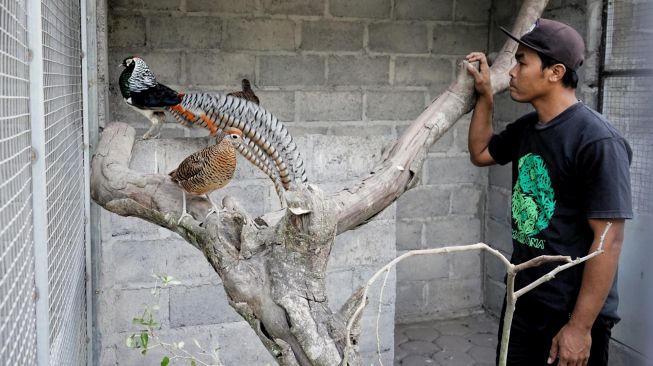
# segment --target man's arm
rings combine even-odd
[[[466,61],[471,62],[479,61],[479,70],[468,64],[468,71],[474,78],[477,98],[470,125],[468,137],[468,147],[470,154],[470,159],[475,166],[486,166],[496,164],[488,150],[488,146],[493,133],[492,123],[493,103],[493,98],[489,68],[485,54],[478,52],[473,52],[466,56]]]
[[[585,263],[581,287],[575,306],[569,321],[558,333],[552,342],[548,363],[553,363],[556,357],[560,358],[559,366],[578,365],[586,365],[589,357],[591,342],[591,328],[604,304],[612,285],[616,271],[624,234],[624,219],[589,219],[589,224],[594,234],[594,239],[590,249],[590,253],[599,248],[600,238],[603,233],[608,222],[613,222],[604,240],[604,253],[593,258]]]

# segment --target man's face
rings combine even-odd
[[[549,91],[550,86],[547,82],[547,68],[543,71],[541,67],[542,64],[539,55],[533,50],[523,45],[519,45],[515,57],[517,62],[515,66],[510,70],[509,74],[511,78],[510,83],[510,95],[513,100],[524,103],[531,102],[544,95]]]

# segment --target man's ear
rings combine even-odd
[[[553,82],[561,81],[566,71],[566,67],[562,64],[558,63],[551,66],[549,68],[551,71],[549,78],[550,81]]]

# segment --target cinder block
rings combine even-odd
[[[481,212],[480,208],[482,193],[482,187],[475,185],[473,186],[460,186],[453,191],[452,206],[452,214],[473,215],[478,217]]]
[[[519,103],[512,100],[508,91],[505,91],[494,96],[494,121],[499,122],[512,122],[524,115],[533,111],[533,107],[528,103]],[[497,133],[501,132],[503,128],[499,128],[494,132]]]
[[[334,311],[338,311],[348,298],[352,295],[354,290],[353,283],[353,269],[347,269],[335,270],[331,268],[335,266],[332,261],[329,261],[329,265],[327,269],[326,288],[330,308]]]
[[[306,157],[310,164],[307,168],[307,172],[313,181],[322,183],[331,182],[336,182],[340,184],[344,181],[350,181],[355,178],[366,176],[380,160],[382,146],[389,142],[390,138],[382,136],[354,137],[348,136],[330,136],[312,135],[308,146],[302,151],[312,151],[311,155]]]
[[[221,350],[220,355],[221,360],[224,365],[244,365],[259,366],[272,365],[276,362],[262,344],[260,340],[248,324],[244,322],[229,323],[211,327],[212,339],[216,340]],[[236,353],[230,350],[238,350]]]
[[[322,126],[314,124],[303,125],[296,123],[286,125],[290,134],[295,138],[314,134],[323,135],[327,135],[329,130],[329,126]]]
[[[145,38],[145,18],[136,15],[132,16],[115,15],[108,18],[108,28],[107,32],[108,36],[108,41],[110,45],[119,45],[122,47],[144,47],[146,43]]]
[[[214,139],[204,138],[181,138],[177,139],[159,139],[139,141],[135,143],[129,168],[148,173],[154,172],[157,168],[160,174],[167,174],[174,169],[176,169],[184,159],[193,153],[207,147],[209,142],[214,144]]]
[[[405,259],[397,264],[397,278],[399,282],[410,281],[427,281],[438,278],[447,278],[449,275],[449,265],[448,263],[450,259],[447,254],[434,254],[428,255],[413,256]],[[398,252],[397,257],[405,253],[402,252]]]
[[[420,186],[406,192],[398,199],[397,204],[398,210],[397,214],[400,219],[408,219],[423,218],[439,216],[443,216],[449,214],[451,192],[438,186]]]
[[[377,120],[414,120],[424,110],[425,104],[424,93],[420,91],[394,91],[392,92],[367,92],[367,99],[366,115],[368,119]]]
[[[148,46],[156,48],[185,48],[190,50],[219,48],[221,43],[221,32],[222,20],[217,17],[176,17],[157,16],[149,18],[148,38]],[[200,28],[203,34],[208,35],[202,37],[192,36]]]
[[[378,19],[383,18],[389,18],[391,9],[391,0],[359,0],[355,1],[345,0],[329,0],[329,11],[331,15],[338,17],[374,18]]]
[[[207,259],[201,251],[185,241],[178,237],[175,241],[178,244],[171,248],[167,248],[170,252],[170,261],[167,266],[166,275],[172,276],[183,283],[181,285],[190,286],[205,284],[211,284],[216,285],[221,283],[221,279],[211,266]]]
[[[483,25],[468,25],[456,24],[454,25],[435,25],[433,32],[433,46],[432,53],[438,55],[465,55],[473,51],[485,51],[487,39],[487,26]]]
[[[482,179],[486,174],[486,170],[475,166],[471,163],[468,157],[454,157],[432,158],[426,161],[426,165],[428,170],[428,175],[424,184],[462,183],[483,183]]]
[[[395,3],[395,15],[397,19],[420,20],[453,20],[453,1],[447,0],[397,0]]]
[[[196,356],[204,351],[210,353],[214,350],[218,350],[219,360],[208,357],[201,357],[202,363],[211,364],[261,366],[270,365],[275,362],[248,324],[244,322],[217,325],[195,326],[161,330],[158,334],[165,341],[169,343],[176,342],[184,342],[187,350]],[[109,340],[120,350],[125,350],[118,353],[118,359],[113,361],[120,365],[152,365],[159,364],[165,353],[160,351],[160,347],[149,351],[144,356],[137,350],[128,350],[124,345],[128,333],[123,333]],[[202,350],[197,348],[194,339],[202,346]]]
[[[487,226],[485,235],[485,239],[486,243],[492,247],[501,251],[509,256],[511,255],[512,251],[512,244],[511,227],[509,223],[504,222],[500,222],[492,219],[487,219]]]
[[[359,266],[364,264],[377,265],[385,265],[387,254],[394,255],[394,239],[396,234],[394,223],[388,222],[370,222],[364,226],[354,230],[350,230],[337,236],[335,244],[332,251],[330,260],[338,268],[353,266]]]
[[[180,0],[162,0],[154,2],[147,2],[139,0],[112,0],[108,2],[109,9],[114,10],[123,8],[131,11],[135,10],[162,11],[175,11],[180,10]]]
[[[480,307],[483,303],[483,291],[481,277],[465,279],[435,279],[428,282],[428,311],[432,314],[442,314],[439,317],[449,316],[462,313],[469,313],[471,309]]]
[[[325,61],[323,57],[317,56],[303,56],[259,56],[259,81],[262,86],[279,86],[308,85],[313,87],[324,84],[325,80]]]
[[[382,310],[383,312],[390,311],[394,302],[396,293],[397,274],[396,267],[390,269],[381,301],[383,305]],[[357,266],[354,272],[353,287],[355,291],[366,285],[372,277],[381,269],[382,265],[363,265],[361,266]],[[381,295],[380,291],[387,272],[382,272],[372,285],[368,293],[370,305],[378,309],[379,299]],[[387,251],[394,254],[385,259],[386,263],[384,265],[395,259],[398,255],[392,250]]]
[[[486,280],[485,283],[484,305],[487,310],[493,314],[498,316],[501,314],[502,306],[503,302],[505,298],[505,286],[503,282],[499,282],[492,280]]]
[[[295,50],[295,25],[293,21],[289,20],[266,19],[262,20],[254,19],[231,19],[225,21],[225,32],[222,46],[226,50],[249,50],[264,51],[262,50],[286,51]]]
[[[288,15],[286,14],[301,15],[323,15],[325,7],[324,0],[263,0],[262,3],[264,11],[271,14],[281,14]]]
[[[242,321],[242,317],[228,304],[227,296],[222,285],[207,285],[191,287],[181,285],[170,288],[170,327],[174,328],[193,325],[213,324],[235,322]]]
[[[427,300],[426,299],[428,292],[427,282],[421,281],[401,281],[397,283],[397,297],[395,307],[396,319],[399,321],[406,321],[422,314],[427,304]]]
[[[488,181],[490,186],[502,188],[508,190],[512,190],[512,163],[507,164],[502,166],[498,165],[495,165],[489,168],[488,177]]]
[[[423,247],[421,236],[422,236],[422,230],[423,224],[419,222],[413,222],[402,220],[397,220],[397,229],[396,242],[397,250],[407,250],[422,249]]]
[[[452,216],[444,219],[431,222],[425,225],[425,236],[426,240],[425,247],[430,248],[434,248],[448,246],[454,246],[472,244],[476,243],[480,241],[480,219],[464,217]]]
[[[228,13],[252,13],[257,7],[257,0],[226,0],[216,1],[194,0],[186,0],[186,8],[188,12],[205,12]]]
[[[491,2],[480,2],[472,0],[456,0],[455,20],[458,21],[477,22],[486,24],[490,18],[490,10]]]
[[[139,241],[137,242],[125,240],[115,241],[111,247],[111,255],[108,259],[112,266],[103,270],[104,274],[110,274],[113,281],[117,284],[123,286],[128,286],[136,284],[143,286],[153,286],[155,279],[151,277],[153,273],[161,274],[165,274],[167,269],[167,261],[172,258],[169,254],[172,248],[182,243],[170,243],[158,241]]]
[[[458,120],[453,128],[455,132],[455,146],[454,151],[464,153],[468,153],[468,136],[469,128],[471,120],[471,113],[466,114]]]
[[[189,83],[196,85],[239,85],[236,90],[240,90],[241,80],[246,77],[251,82],[255,82],[255,56],[250,54],[225,53],[205,52],[190,52],[186,58],[186,62],[188,73],[187,79]]]
[[[471,251],[450,253],[445,255],[448,259],[449,269],[449,279],[461,279],[480,278],[482,275],[481,261],[482,253],[480,250],[473,250]]]
[[[373,136],[376,137],[395,137],[395,130],[391,122],[388,124],[371,123],[364,121],[366,122],[350,123],[345,123],[338,125],[332,123],[328,130],[328,135],[338,136],[361,137],[361,138]],[[381,146],[381,150],[386,148],[392,143],[389,142],[385,145]]]
[[[383,307],[379,319],[378,323],[379,342],[377,339],[377,323],[378,305],[374,302],[369,304],[361,321],[361,335],[359,341],[359,348],[361,352],[376,353],[378,345],[380,346],[381,352],[385,353],[393,351],[394,347],[394,313],[393,308]],[[374,359],[378,362],[378,358]]]
[[[485,266],[485,274],[486,278],[499,282],[503,282],[504,278],[506,274],[507,270],[505,266],[501,260],[495,256],[487,253],[485,253],[485,258],[484,262]]]
[[[444,88],[450,84],[453,78],[453,74],[454,66],[451,60],[445,59],[418,57],[397,57],[395,61],[395,85],[422,86],[435,86]]]
[[[327,21],[322,20],[318,21],[304,21],[301,25],[301,42],[300,49],[304,50],[321,51],[357,51],[362,49],[363,43],[364,26],[360,23],[337,21]]]
[[[356,86],[367,85],[389,85],[389,57],[346,56],[332,56],[328,58],[328,83],[332,85],[352,85]]]
[[[360,92],[299,92],[299,115],[300,121],[344,121],[361,120],[362,100],[362,96]]]
[[[511,197],[506,194],[504,190],[499,190],[491,187],[488,191],[488,211],[489,217],[500,222],[510,223],[509,222],[511,215],[511,206],[510,208]]]
[[[116,239],[141,240],[159,240],[170,236],[170,232],[156,225],[135,217],[123,217],[106,210],[102,209],[101,213],[102,231],[102,240],[106,242]]]
[[[255,92],[260,100],[260,105],[275,116],[276,116],[278,120],[283,122],[294,121],[295,117],[295,92],[271,91],[260,90],[254,89]],[[291,127],[286,124],[287,129]]]
[[[368,46],[371,51],[380,52],[407,53],[424,53],[428,52],[427,27],[423,24],[376,23],[369,24],[369,39]]]
[[[145,289],[127,290],[110,290],[102,293],[102,297],[100,301],[109,304],[106,309],[110,317],[106,319],[107,322],[104,328],[106,333],[121,332],[136,332],[143,329],[143,326],[133,324],[132,319],[143,316],[144,305],[159,305],[160,309],[154,313],[154,320],[161,324],[162,328],[169,328],[169,319],[168,304],[169,298],[168,289],[160,289],[158,300],[151,292],[150,288]]]

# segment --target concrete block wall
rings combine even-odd
[[[339,0],[273,1],[266,0],[206,2],[187,0],[148,1],[110,0],[108,17],[110,101],[111,120],[129,121],[143,133],[150,124],[126,106],[121,100],[116,82],[121,70],[116,67],[124,57],[135,54],[144,58],[163,84],[185,91],[232,91],[240,88],[240,80],[245,77],[251,80],[263,106],[285,122],[295,137],[315,134],[358,138],[372,136],[395,138],[453,80],[455,63],[471,50],[486,50],[490,1],[479,3],[469,0],[369,0],[352,2]],[[481,240],[482,217],[487,171],[471,166],[466,151],[468,115],[442,137],[430,150],[420,185],[397,201],[397,251],[474,243]],[[400,264],[397,277],[397,320],[404,322],[466,314],[480,309],[482,304],[481,260],[477,254],[461,254],[457,256],[416,260],[420,270],[415,270],[412,262]],[[204,136],[204,131],[187,129],[171,122],[163,128],[163,137]],[[317,183],[325,173],[319,164],[308,161],[310,178]],[[438,274],[430,279],[415,274],[421,272]],[[269,189],[260,196],[273,197]],[[375,161],[378,155],[361,157]]]

